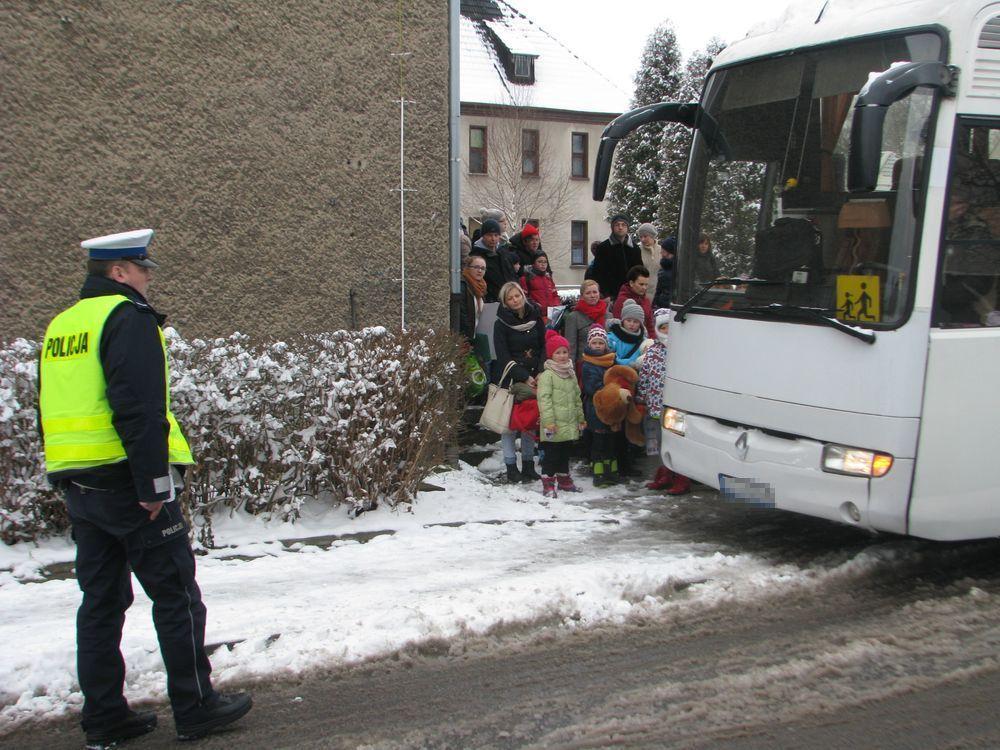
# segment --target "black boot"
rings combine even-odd
[[[135,712],[130,710],[126,716],[119,721],[100,728],[88,729],[86,733],[86,747],[90,750],[101,750],[112,747],[118,742],[146,734],[154,730],[157,725],[157,715],[153,712]]]
[[[229,695],[217,693],[197,708],[182,717],[176,717],[177,738],[182,741],[197,739],[214,732],[234,722],[246,714],[252,706],[251,696],[246,693],[237,693]]]
[[[528,461],[522,459],[521,481],[526,483],[541,479],[541,476],[536,472],[533,460]]]
[[[522,481],[521,473],[518,471],[516,463],[506,463],[507,479],[507,483],[511,484],[518,483]]]

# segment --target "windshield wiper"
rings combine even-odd
[[[675,313],[674,317],[674,321],[683,323],[687,313],[691,311],[697,301],[716,285],[729,285],[733,286],[742,285],[757,285],[780,284],[784,282],[753,278],[749,279],[739,278],[720,278],[707,282],[703,282],[703,288],[690,297]]]
[[[818,308],[803,307],[779,303],[772,303],[767,305],[751,306],[739,309],[733,312],[748,312],[766,314],[771,314],[777,316],[802,318],[822,324],[835,329],[869,344],[873,344],[877,338],[874,332],[866,331],[844,323],[836,318],[828,316]]]

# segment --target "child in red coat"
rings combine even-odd
[[[544,321],[548,323],[548,308],[563,305],[559,296],[553,279],[549,271],[547,254],[540,252],[536,255],[531,267],[527,268],[525,273],[521,278],[520,283],[527,295],[540,308]]]

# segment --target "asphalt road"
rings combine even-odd
[[[662,528],[730,550],[739,549],[779,563],[792,562],[815,573],[815,584],[673,613],[670,618],[584,632],[541,621],[461,641],[429,643],[362,666],[251,685],[256,708],[231,731],[198,742],[197,748],[683,748],[996,748],[1000,740],[1000,541],[944,545],[901,539],[873,538],[846,528],[799,517],[682,500],[647,519],[650,535]],[[53,750],[82,747],[82,737],[72,719],[24,727],[0,738],[0,747]],[[161,728],[125,745],[136,750],[176,747],[168,712],[159,705]],[[682,588],[662,594],[684,599]],[[863,554],[870,563],[851,566]]]

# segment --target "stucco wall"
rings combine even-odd
[[[296,0],[288,3],[163,0],[44,1],[6,5],[0,18],[0,338],[40,335],[52,313],[73,302],[83,276],[82,238],[147,226],[157,230],[150,252],[161,264],[149,298],[185,336],[224,335],[234,330],[280,335],[372,324],[399,325],[399,131],[400,49],[408,51],[402,85],[409,104],[406,134],[406,219],[408,324],[448,326],[448,5],[440,0],[403,0],[399,2]],[[352,289],[356,294],[353,320],[349,299]]]

